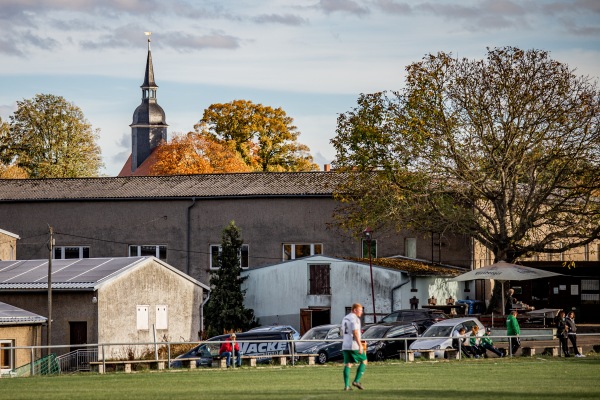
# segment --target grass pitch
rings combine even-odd
[[[560,359],[539,357],[535,358],[494,359],[408,363],[398,362],[370,363],[362,380],[365,391],[343,392],[342,365],[247,368],[223,370],[211,369],[151,371],[130,374],[116,373],[101,375],[90,373],[71,375],[0,379],[0,399],[128,399],[318,399],[435,399],[454,400],[477,399],[540,399],[549,400],[600,399],[600,355],[583,358]]]

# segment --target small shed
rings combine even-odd
[[[197,339],[201,323],[201,308],[204,295],[208,294],[208,287],[175,268],[154,257],[123,257],[119,258],[99,258],[52,260],[51,286],[53,290],[50,303],[48,292],[48,260],[32,260],[0,261],[0,301],[7,301],[16,306],[47,316],[51,304],[51,345],[71,345],[67,347],[52,349],[55,354],[62,354],[88,343],[135,343],[168,340],[188,341]],[[127,352],[131,349],[123,346],[111,348],[115,352]],[[47,330],[44,326],[42,343],[46,344]]]
[[[12,347],[25,346],[40,346],[42,342],[42,326],[48,320],[44,317],[28,311],[0,301],[0,374],[7,373],[19,366],[28,363],[31,358],[31,351],[27,349],[11,349]],[[40,355],[40,349],[35,350],[38,358]]]
[[[371,271],[369,260],[359,259],[352,260],[321,256],[312,256],[242,272],[248,278],[244,283],[246,307],[253,309],[261,324],[290,324],[303,333],[314,326],[340,322],[353,303],[359,302],[363,305],[365,313],[365,323],[373,322],[373,291],[375,295],[375,310],[378,319],[395,310],[427,305],[428,299],[432,296],[442,299],[458,296],[458,284],[448,280],[464,271],[458,269],[432,265],[423,261],[403,259],[375,259],[371,262],[373,273],[373,289],[371,285]]]

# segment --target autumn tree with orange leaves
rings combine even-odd
[[[235,100],[229,103],[214,104],[204,111],[203,117],[195,127],[196,132],[210,136],[233,147],[242,158],[248,167],[255,171],[271,172],[278,171],[311,171],[318,170],[318,166],[314,163],[308,146],[296,142],[300,133],[293,124],[293,118],[289,117],[282,108],[274,108],[260,104],[256,104],[246,100]]]
[[[170,142],[161,144],[156,150],[157,162],[153,165],[151,173],[155,175],[186,175],[191,174],[214,173],[248,172],[252,169],[247,166],[239,154],[225,143],[205,134],[194,132],[181,135],[175,135]]]

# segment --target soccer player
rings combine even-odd
[[[352,365],[355,363],[359,364],[355,378],[351,385],[361,390],[365,389],[359,381],[364,373],[367,363],[366,349],[361,345],[361,325],[360,318],[363,313],[363,306],[358,303],[352,304],[352,309],[350,313],[343,318],[342,322],[343,340],[342,349],[344,361],[344,368],[343,373],[345,386],[343,390],[352,390],[350,383],[350,374]]]

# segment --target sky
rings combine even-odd
[[[140,104],[147,50],[146,31],[152,31],[151,44],[158,103],[165,111],[170,134],[189,132],[211,104],[243,99],[284,110],[301,132],[298,141],[309,146],[315,161],[321,166],[335,159],[335,150],[329,141],[334,137],[338,115],[352,110],[360,94],[402,89],[406,76],[405,67],[429,54],[442,51],[462,58],[483,59],[487,48],[510,46],[549,51],[552,58],[569,65],[576,73],[597,81],[600,76],[600,1],[596,0],[428,0],[237,0],[0,0],[0,117],[6,121],[15,110],[17,102],[43,93],[61,96],[81,109],[93,128],[100,131],[99,141],[105,166],[101,173],[108,176],[116,176],[131,152],[131,124],[134,110]]]

